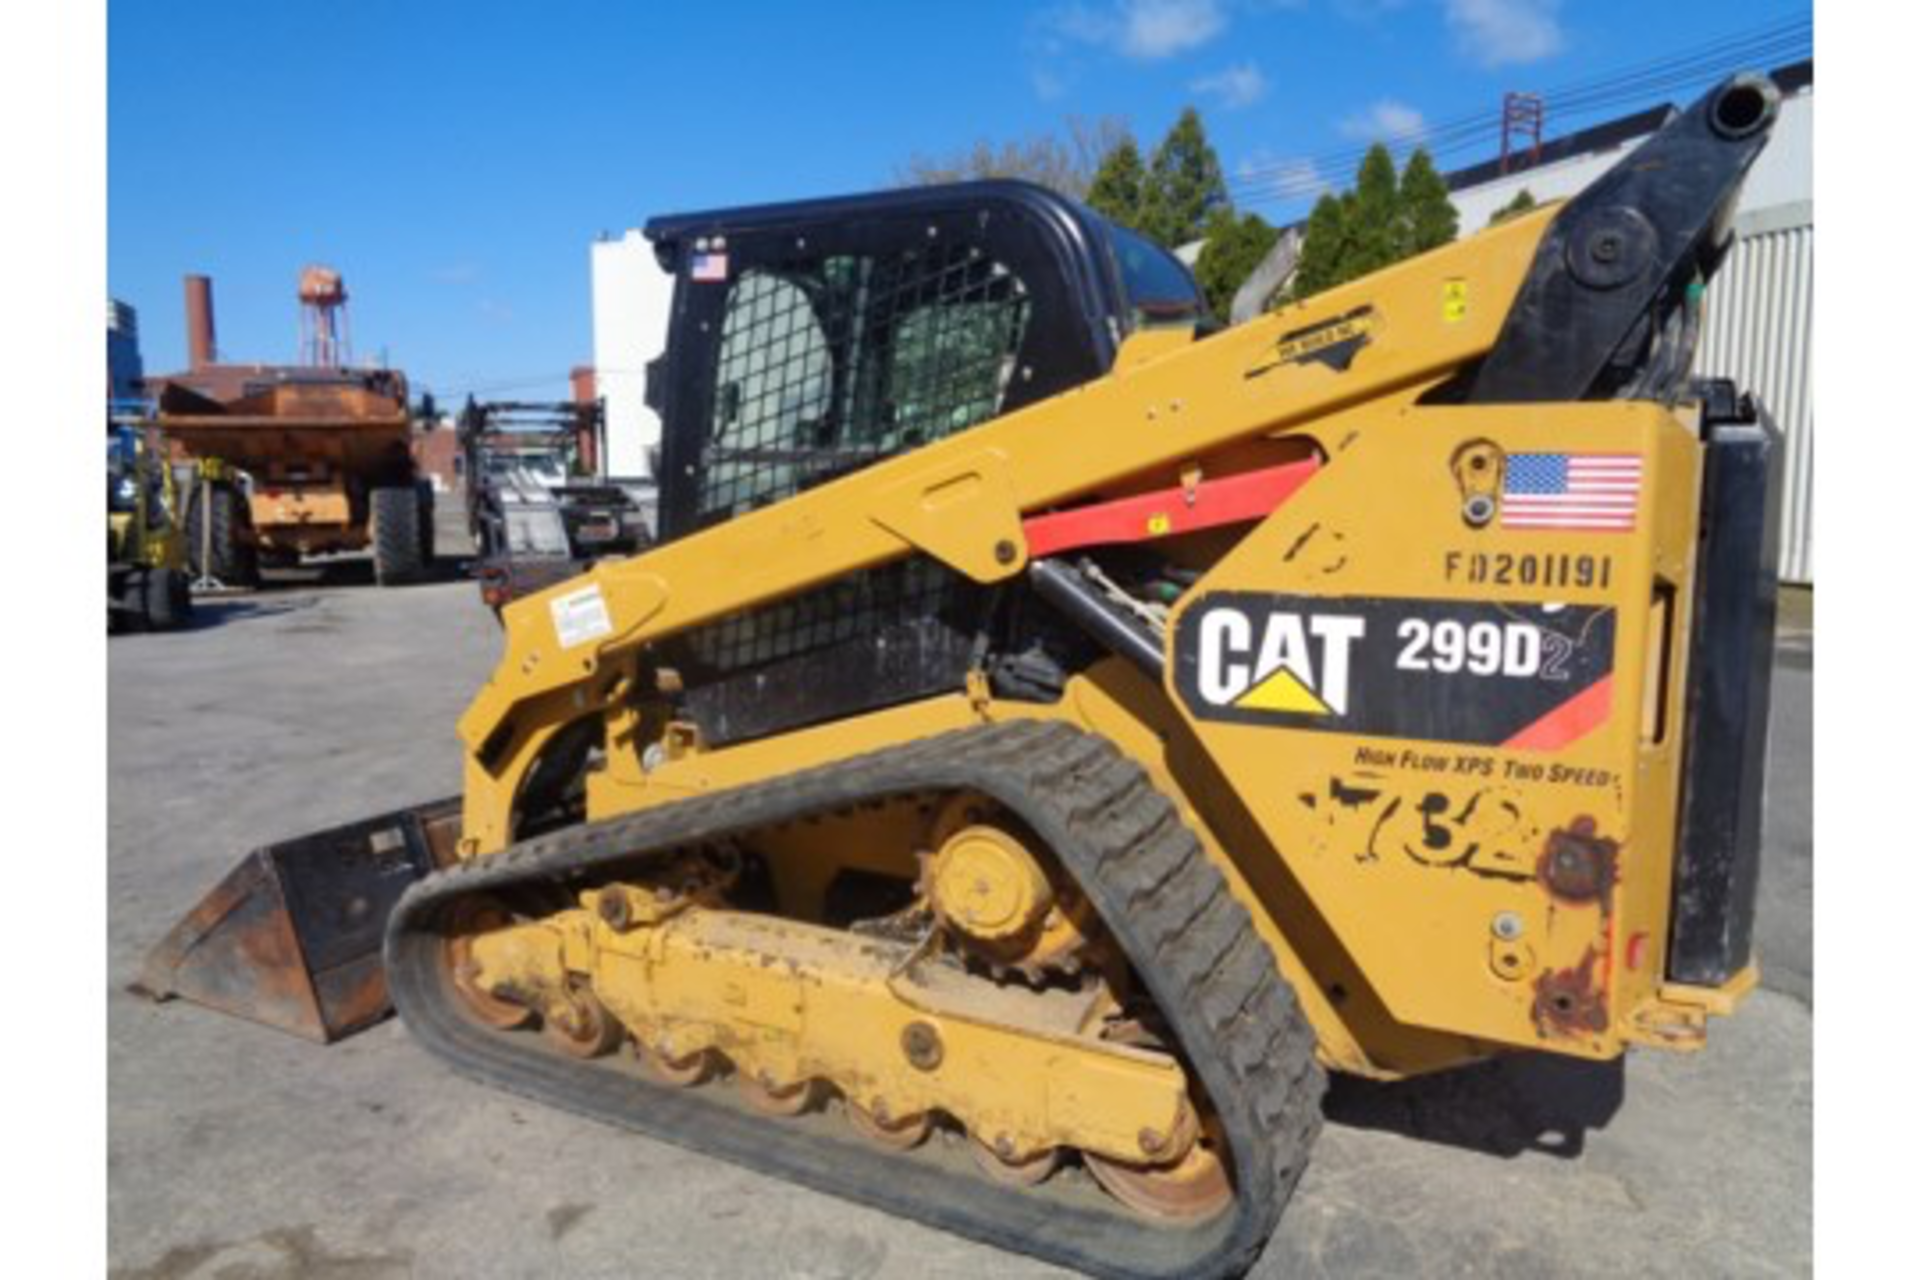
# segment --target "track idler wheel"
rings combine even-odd
[[[613,1051],[625,1037],[624,1029],[589,987],[582,983],[576,983],[547,1009],[541,1029],[547,1041],[571,1056],[586,1059],[601,1057]]]
[[[443,923],[442,963],[449,982],[466,1012],[483,1025],[500,1030],[510,1030],[522,1026],[532,1018],[534,1011],[527,1006],[502,998],[480,984],[477,963],[473,957],[473,939],[477,936],[512,924],[512,916],[501,904],[490,898],[475,896],[458,900],[446,911]]]
[[[865,1137],[884,1147],[904,1151],[917,1147],[930,1135],[933,1119],[926,1113],[896,1119],[884,1111],[884,1106],[877,1112],[868,1110],[849,1100],[846,1105],[847,1118],[852,1126]]]
[[[1023,1158],[1009,1148],[993,1145],[976,1138],[970,1138],[968,1144],[976,1163],[989,1179],[1002,1185],[1025,1188],[1040,1185],[1056,1171],[1061,1161],[1059,1148],[1050,1148]]]

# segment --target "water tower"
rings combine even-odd
[[[331,268],[319,265],[309,265],[300,273],[299,296],[301,304],[301,362],[307,366],[335,369],[344,367],[352,360],[346,303],[348,297],[342,276]]]

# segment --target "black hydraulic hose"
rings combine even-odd
[[[1079,570],[1055,559],[1038,559],[1029,564],[1029,576],[1037,593],[1109,650],[1132,661],[1156,681],[1164,679],[1165,657],[1162,643],[1149,629],[1097,590]]]

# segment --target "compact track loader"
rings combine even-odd
[[[660,546],[507,606],[504,659],[464,716],[465,796],[260,851],[156,952],[149,987],[219,1002],[327,1039],[396,1006],[415,1042],[476,1079],[1057,1263],[1129,1278],[1232,1274],[1248,1265],[1274,1228],[1317,1133],[1325,1071],[1403,1078],[1522,1049],[1609,1060],[1636,1044],[1687,1050],[1756,983],[1752,936],[1774,599],[1776,431],[1750,398],[1689,376],[1704,286],[1725,250],[1736,192],[1774,123],[1772,83],[1742,75],[1715,89],[1581,195],[1230,330],[1210,333],[1191,277],[1165,252],[1038,188],[1004,181],[658,219],[646,231],[678,281],[669,344],[648,385],[665,425]]]

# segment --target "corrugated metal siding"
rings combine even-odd
[[[1765,403],[1783,432],[1786,444],[1783,479],[1780,577],[1785,581],[1811,584],[1813,577],[1813,419],[1812,406],[1813,230],[1810,207],[1804,224],[1771,227],[1740,238],[1708,288],[1696,370],[1699,374],[1730,377]]]

